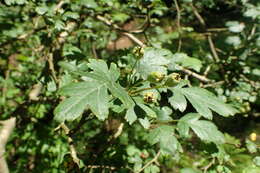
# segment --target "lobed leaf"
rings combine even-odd
[[[217,143],[224,143],[225,141],[224,135],[222,134],[212,122],[204,120],[199,120],[200,116],[199,114],[195,113],[189,113],[180,119],[177,125],[177,128],[179,132],[182,136],[187,136],[189,132],[189,128],[191,128],[194,132],[201,140]]]
[[[119,77],[120,73],[117,68],[115,64],[112,64],[109,70],[104,60],[90,60],[90,64],[89,62],[88,67],[94,71],[84,74],[84,75],[92,79],[92,81],[82,82],[71,84],[60,89],[60,94],[66,96],[71,96],[58,105],[54,112],[56,120],[62,122],[66,120],[73,120],[80,116],[87,107],[96,115],[98,119],[103,120],[107,118],[108,114],[108,94],[107,89],[117,98],[119,98],[125,106],[127,108],[131,108],[134,104],[131,98],[128,94],[116,81]]]
[[[125,118],[127,122],[129,122],[130,125],[135,121],[137,120],[137,117],[134,110],[134,107],[132,107],[127,110]]]
[[[170,104],[171,104],[172,107],[176,110],[181,110],[179,111],[184,112],[187,106],[187,103],[186,99],[182,93],[181,93],[180,89],[176,88],[174,88],[172,89],[173,95],[173,96],[168,99]]]
[[[183,152],[181,146],[176,138],[173,134],[174,134],[174,128],[170,126],[166,125],[162,125],[152,130],[149,134],[147,138],[148,141],[153,145],[157,143],[160,143],[160,147],[162,150],[163,151],[168,153],[173,154],[177,151]]]
[[[174,70],[178,69],[178,65],[181,65],[183,67],[189,68],[194,70],[198,72],[199,72],[202,66],[202,62],[198,59],[196,58],[190,57],[185,53],[176,53],[172,55],[171,62],[169,65],[169,68],[173,70]]]
[[[173,96],[169,98],[169,101],[173,108],[178,109],[183,112],[186,108],[186,103],[184,97],[189,100],[189,101],[198,113],[204,117],[208,119],[212,119],[212,111],[214,111],[219,114],[223,116],[225,116],[234,115],[237,111],[236,109],[229,105],[224,103],[223,101],[218,98],[213,94],[205,89],[196,87],[192,87],[188,88],[172,88],[171,91],[173,92]]]
[[[87,107],[91,109],[92,112],[96,115],[98,119],[103,120],[108,117],[108,95],[106,85],[101,83],[92,81],[94,82],[83,82],[75,84],[71,84],[61,89],[61,93],[64,95],[68,95],[72,97],[66,99],[57,106],[54,112],[55,116],[55,119],[60,122],[62,122],[66,120],[73,120],[80,116]]]
[[[167,74],[167,65],[171,62],[166,58],[169,57],[171,54],[170,50],[169,52],[168,50],[155,48],[148,47],[144,49],[144,54],[143,58],[141,58],[137,64],[136,71],[140,74],[143,79],[147,79],[148,76],[153,72],[160,72],[164,74]]]

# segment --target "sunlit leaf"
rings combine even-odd
[[[189,56],[185,53],[176,53],[174,54],[173,54],[171,59],[171,63],[169,67],[170,69],[174,70],[178,69],[178,65],[177,67],[176,64],[179,65],[181,65],[183,67],[189,68],[199,72],[202,66],[202,64],[200,60]]]
[[[204,120],[199,120],[200,116],[199,114],[194,113],[191,113],[187,114],[179,120],[178,125],[178,129],[179,133],[183,136],[187,136],[189,132],[189,128],[191,128],[194,132],[201,140],[218,143],[224,143],[225,141],[224,135],[222,134],[212,122]]]
[[[126,113],[125,120],[126,118],[127,122],[129,122],[130,125],[135,121],[137,120],[137,117],[134,110],[134,107],[130,108],[129,108]]]
[[[143,118],[140,118],[138,119],[140,123],[145,129],[149,129],[150,125],[150,123],[147,117]]]
[[[219,114],[223,116],[226,116],[233,115],[238,111],[229,105],[224,103],[223,101],[218,98],[213,94],[205,89],[196,87],[190,87],[188,88],[172,88],[173,96],[169,98],[169,101],[175,109],[184,110],[185,110],[186,104],[183,98],[184,95],[189,101],[198,113],[202,115],[204,117],[210,119],[212,119],[212,111],[214,111]],[[179,97],[174,97],[174,92]]]
[[[228,26],[229,31],[236,33],[242,32],[245,27],[245,24],[244,23],[240,23],[237,21],[228,21],[226,24],[227,28]]]
[[[186,99],[182,93],[181,93],[180,89],[176,88],[173,88],[172,90],[173,94],[174,95],[169,98],[169,100],[168,98],[169,102],[173,108],[177,110],[177,109],[181,111],[182,112],[186,109],[187,105],[187,103]]]
[[[105,83],[101,83],[93,81],[94,82],[84,82],[72,84],[66,86],[59,91],[63,95],[67,95],[72,97],[66,99],[62,102],[56,108],[54,112],[56,120],[62,122],[66,120],[73,120],[80,116],[87,107],[89,107],[94,114],[101,120],[103,120],[107,118],[108,114],[108,95]]]
[[[228,36],[226,40],[226,43],[234,46],[237,46],[241,44],[241,40],[239,36]]]
[[[101,120],[107,119],[108,113],[108,94],[107,89],[116,97],[120,99],[125,106],[125,108],[129,108],[134,105],[132,100],[128,94],[116,81],[119,76],[119,72],[116,68],[115,64],[111,65],[110,70],[104,61],[90,60],[89,66],[93,71],[84,75],[94,80],[92,81],[82,82],[71,84],[62,88],[60,91],[60,95],[71,96],[62,102],[61,102],[55,110],[55,119],[61,122],[67,120],[73,120],[80,116],[84,111],[84,110],[88,108]],[[71,65],[69,68],[73,68]]]
[[[151,131],[148,136],[147,139],[152,145],[156,143],[160,143],[160,147],[162,150],[163,151],[168,153],[173,154],[177,151],[180,151],[181,153],[182,149],[181,146],[178,141],[174,135],[174,128],[170,126],[164,125],[162,125],[152,130]]]
[[[148,47],[144,49],[144,56],[139,61],[136,68],[138,73],[142,76],[143,79],[147,79],[148,76],[153,72],[160,72],[164,74],[168,73],[167,72],[167,67],[166,67],[169,63],[170,61],[166,58],[172,55],[170,51],[164,49],[160,49]]]

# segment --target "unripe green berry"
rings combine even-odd
[[[172,74],[168,75],[166,80],[165,85],[171,87],[175,86],[181,81],[181,77],[180,74],[176,73],[170,73]]]
[[[153,72],[148,76],[147,80],[153,83],[161,82],[164,78],[166,76],[161,72]]]
[[[142,58],[142,57],[144,54],[144,48],[142,47],[134,47],[133,49],[133,53],[138,59]]]

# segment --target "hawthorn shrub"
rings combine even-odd
[[[79,0],[3,0],[0,4],[0,81],[1,94],[0,109],[1,120],[16,117],[16,126],[4,154],[11,172],[127,172],[146,173],[169,172],[192,173],[257,173],[260,169],[259,145],[260,141],[259,132],[260,126],[259,122],[260,54],[260,3],[256,0],[198,0],[113,0],[109,1]]]

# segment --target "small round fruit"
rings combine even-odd
[[[154,92],[146,92],[143,97],[144,101],[147,103],[153,103],[157,101],[155,100],[157,100],[155,95]]]
[[[161,82],[164,78],[166,76],[161,72],[153,72],[148,76],[147,80],[153,83]]]
[[[172,74],[168,75],[166,80],[165,85],[171,87],[175,86],[181,81],[181,77],[180,74],[176,73],[170,73]]]
[[[142,47],[134,47],[133,52],[133,53],[138,59],[142,58],[142,57],[144,54],[144,48]]]

